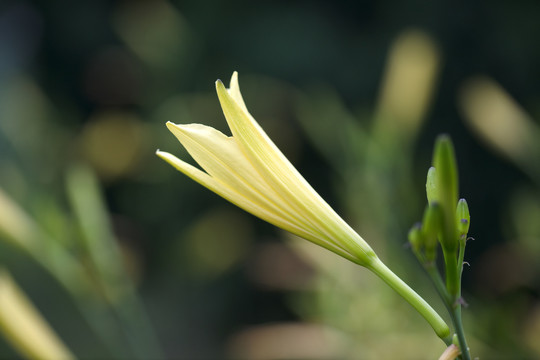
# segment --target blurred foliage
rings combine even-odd
[[[540,34],[540,2],[513,2],[323,1],[258,2],[236,1],[102,1],[52,2],[7,0],[0,4],[0,260],[3,280],[30,304],[71,353],[80,358],[285,359],[294,358],[433,359],[445,349],[416,312],[371,274],[249,216],[171,169],[153,155],[157,147],[188,157],[164,126],[165,121],[200,122],[223,130],[227,129],[211,84],[238,69],[246,103],[263,128],[324,198],[372,245],[385,262],[434,306],[442,308],[409,250],[403,247],[410,224],[421,218],[425,177],[436,133],[449,132],[456,144],[462,194],[467,197],[471,211],[471,235],[477,239],[468,246],[464,294],[470,306],[463,311],[473,355],[493,359],[539,358],[540,328],[540,183],[539,178],[540,52],[535,35]],[[28,356],[28,346],[7,336],[0,338],[0,358]]]

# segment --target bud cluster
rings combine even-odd
[[[459,192],[457,164],[453,145],[447,134],[437,137],[432,163],[432,167],[428,170],[426,184],[427,204],[421,222],[415,224],[409,232],[409,242],[415,255],[431,277],[438,292],[450,313],[456,332],[455,343],[459,342],[459,352],[464,360],[469,360],[470,356],[461,321],[461,304],[465,303],[461,297],[461,277],[463,266],[464,255],[470,223],[470,214],[466,199],[457,200]],[[445,268],[445,282],[440,274],[436,264],[439,243],[441,246]]]
[[[446,135],[440,135],[436,141],[432,164],[427,173],[426,186],[427,204],[421,222],[415,224],[409,232],[409,241],[416,256],[424,266],[434,266],[437,256],[439,243],[442,249],[446,266],[446,274],[448,291],[453,296],[457,296],[459,292],[463,255],[470,224],[470,217],[468,205],[465,199],[458,200],[459,190],[457,164],[453,145],[451,139]]]

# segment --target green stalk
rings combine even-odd
[[[459,279],[459,283],[461,283],[463,269],[464,261],[464,257],[466,242],[466,235],[465,235],[460,238],[460,245],[458,259],[458,263]],[[461,291],[459,288],[459,292],[458,295],[461,296]]]
[[[463,360],[469,360],[471,359],[464,332],[461,316],[461,305],[459,301],[461,294],[460,288],[458,288],[457,297],[450,295],[446,288],[442,279],[434,264],[430,264],[424,266],[435,286],[449,313],[457,335],[461,352],[461,356]],[[463,246],[461,246],[459,256],[460,262],[462,265],[463,253]],[[459,280],[462,280],[459,275]]]
[[[452,308],[450,305],[452,301],[445,286],[444,282],[439,273],[434,263],[426,264],[424,267],[426,271],[430,277],[437,291],[449,313],[452,312]]]
[[[451,337],[450,330],[447,324],[433,308],[421,297],[396,275],[379,259],[377,257],[368,267],[369,269],[383,280],[416,309],[427,321],[431,326],[435,332],[447,345],[451,343]]]
[[[454,307],[453,311],[450,313],[456,332],[459,341],[462,359],[465,360],[471,360],[469,349],[467,344],[464,332],[461,316],[461,304],[457,303]]]
[[[463,360],[470,360],[470,355],[464,332],[463,324],[462,323],[461,308],[462,306],[460,302],[461,298],[461,288],[459,288],[456,300],[453,305],[453,311],[450,312],[451,316],[458,338],[462,355]],[[461,279],[463,267],[464,255],[466,243],[466,235],[460,238],[460,245],[458,259],[459,283],[461,283]]]
[[[460,267],[456,262],[457,255],[457,251],[447,251],[443,246],[443,253],[445,265],[446,284],[447,290],[454,303],[459,297],[460,291]]]

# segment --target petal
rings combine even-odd
[[[307,214],[317,225],[316,229],[327,239],[347,251],[356,254],[365,259],[375,255],[367,243],[338,216],[331,208],[311,187],[273,143],[254,119],[236,100],[225,88],[219,80],[216,87],[223,111],[233,134],[242,150],[251,161],[253,165],[261,175],[283,199],[289,199],[289,203],[297,212]],[[239,92],[233,78],[233,93]]]
[[[254,170],[252,166],[247,160],[234,139],[225,135],[219,131],[211,127],[199,124],[195,124],[179,125],[168,122],[166,127],[173,133],[194,159],[209,175],[226,183],[242,192],[251,192],[253,187],[256,187],[258,191],[264,192],[271,191],[261,180],[259,175]],[[244,179],[240,184],[239,179]],[[250,189],[245,189],[247,185]]]
[[[295,190],[285,191],[288,188],[283,184],[290,184],[291,173],[297,172],[273,143],[247,111],[231,96],[219,80],[216,85],[221,105],[230,128],[242,151],[262,178],[269,183],[270,187],[279,194],[281,198],[295,208],[295,211],[303,212],[303,208],[298,206],[297,201],[292,201],[291,194]],[[238,92],[234,89],[233,93]]]
[[[230,87],[228,90],[229,93],[232,97],[242,109],[246,112],[248,112],[247,108],[244,101],[240,91],[238,80],[238,73],[235,71],[232,76],[230,82]]]
[[[305,218],[298,214],[285,202],[275,192],[258,173],[240,149],[234,138],[225,135],[214,128],[199,124],[178,125],[168,122],[167,126],[201,167],[213,178],[235,190],[259,206],[265,208],[280,217],[284,218],[300,227],[309,228],[314,227]]]
[[[355,261],[354,257],[350,254],[344,253],[341,249],[335,250],[332,244],[327,244],[316,235],[310,232],[306,229],[297,225],[257,204],[234,189],[193,166],[181,160],[169,153],[157,150],[156,154],[178,170],[205,187],[246,211],[278,227],[309,240],[332,251],[336,252],[346,258]]]

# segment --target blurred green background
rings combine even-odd
[[[238,71],[244,98],[252,114],[311,184],[370,243],[388,265],[439,310],[444,310],[405,243],[408,228],[421,217],[425,203],[424,184],[435,136],[445,131],[454,139],[460,170],[461,194],[469,203],[472,222],[464,276],[465,324],[473,354],[484,359],[540,358],[540,91],[539,2],[535,1],[218,1],[3,1],[0,5],[0,266],[7,270],[76,358],[206,359],[436,359],[445,348],[415,311],[370,273],[280,231],[229,204],[171,168],[153,154],[157,148],[189,158],[163,124],[200,122],[228,132],[213,86],[217,78],[227,82],[233,71]],[[6,336],[0,338],[0,359],[20,356]]]

